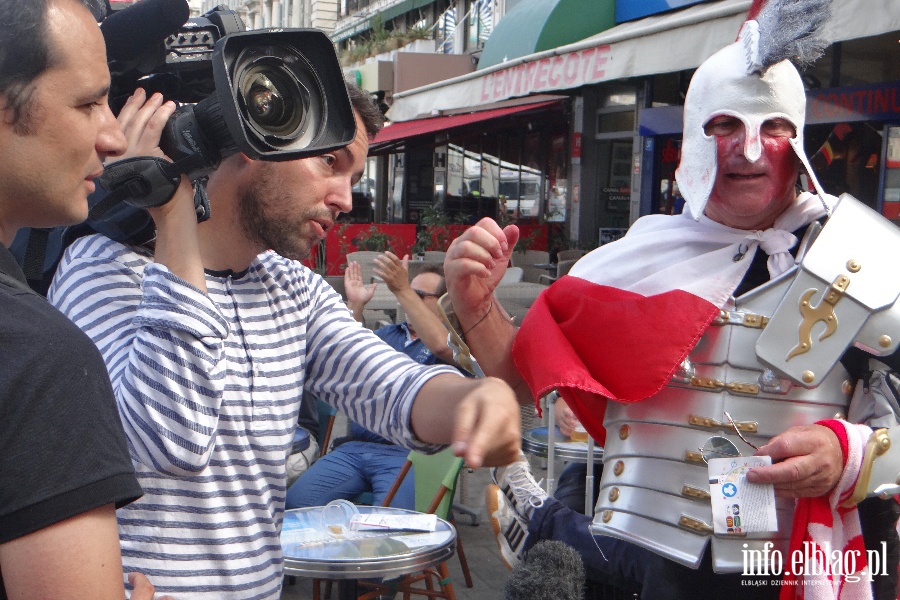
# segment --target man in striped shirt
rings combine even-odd
[[[350,146],[321,156],[285,162],[253,161],[240,154],[225,159],[207,184],[213,216],[197,226],[190,185],[185,180],[172,200],[151,212],[158,230],[154,248],[130,247],[101,236],[83,238],[68,248],[48,297],[95,341],[107,363],[134,464],[146,496],[118,514],[125,568],[151,574],[157,589],[184,599],[279,598],[282,578],[282,557],[279,539],[285,500],[285,463],[303,390],[333,405],[367,428],[405,447],[431,452],[449,443],[473,466],[508,463],[516,457],[519,439],[518,412],[512,391],[498,379],[470,380],[448,367],[425,367],[396,352],[355,321],[331,286],[299,262],[333,225],[338,214],[351,209],[351,187],[362,175],[370,137],[380,128],[380,115],[363,91],[353,88],[350,95],[356,112],[357,134]],[[118,116],[133,155],[159,154],[159,132],[175,106],[137,92]]]

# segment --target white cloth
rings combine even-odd
[[[792,232],[826,215],[826,209],[820,197],[809,193],[802,193],[794,204],[777,218],[772,228],[762,231],[735,229],[718,223],[703,215],[697,220],[687,211],[678,217],[659,215],[646,216],[636,222],[621,241],[601,247],[580,259],[568,274],[591,282],[650,296],[680,289],[705,299],[719,307],[723,306],[745,275],[758,247],[769,254],[768,267],[771,276],[776,276],[791,268],[796,262],[788,251],[798,242]],[[837,201],[834,197],[826,196],[830,206]]]

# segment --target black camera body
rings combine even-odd
[[[226,157],[240,152],[256,160],[284,161],[318,155],[350,144],[356,135],[355,119],[334,47],[325,33],[314,29],[275,29],[247,31],[236,12],[220,7],[188,21],[176,32],[138,52],[120,59],[110,50],[110,37],[127,40],[128,31],[138,24],[114,24],[107,39],[112,79],[110,102],[116,112],[138,86],[150,93],[159,92],[167,99],[182,103],[164,127],[160,147],[175,163],[166,167],[170,179],[177,181],[176,174],[186,174],[195,184],[198,219],[202,220],[210,214],[202,182]],[[135,183],[141,176],[140,164],[128,169],[108,169],[98,181],[98,198],[92,198],[91,226],[118,239],[134,240],[134,236],[121,232],[122,215],[131,212],[119,203],[142,209],[159,205],[160,193],[141,195],[137,191],[164,184],[159,177]],[[173,0],[155,0],[160,9]],[[147,215],[143,229],[152,225]],[[133,214],[127,220],[134,224]]]
[[[194,182],[196,215],[200,222],[209,216],[210,209],[205,190],[204,179],[228,156],[241,152],[253,159],[283,161],[321,154],[350,144],[356,135],[355,119],[332,42],[320,30],[276,29],[248,32],[236,12],[220,7],[189,21],[187,0],[143,0],[106,18],[100,25],[105,40],[111,76],[110,105],[116,114],[138,86],[182,104],[166,124],[160,145],[174,163],[156,158],[133,158],[108,164],[102,176],[96,179],[97,191],[89,198],[91,213],[86,224],[42,230],[22,228],[10,248],[22,265],[31,286],[45,294],[64,250],[77,237],[98,231],[117,241],[138,245],[154,239],[155,227],[146,209],[170,201],[183,173]]]

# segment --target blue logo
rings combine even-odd
[[[732,483],[727,483],[722,486],[722,493],[727,497],[734,497],[737,493],[737,486]]]

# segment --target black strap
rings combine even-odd
[[[44,277],[44,265],[46,257],[46,253],[50,235],[53,230],[49,228],[32,228],[29,234],[24,256],[23,266],[23,270],[29,285],[33,288],[41,283]]]

